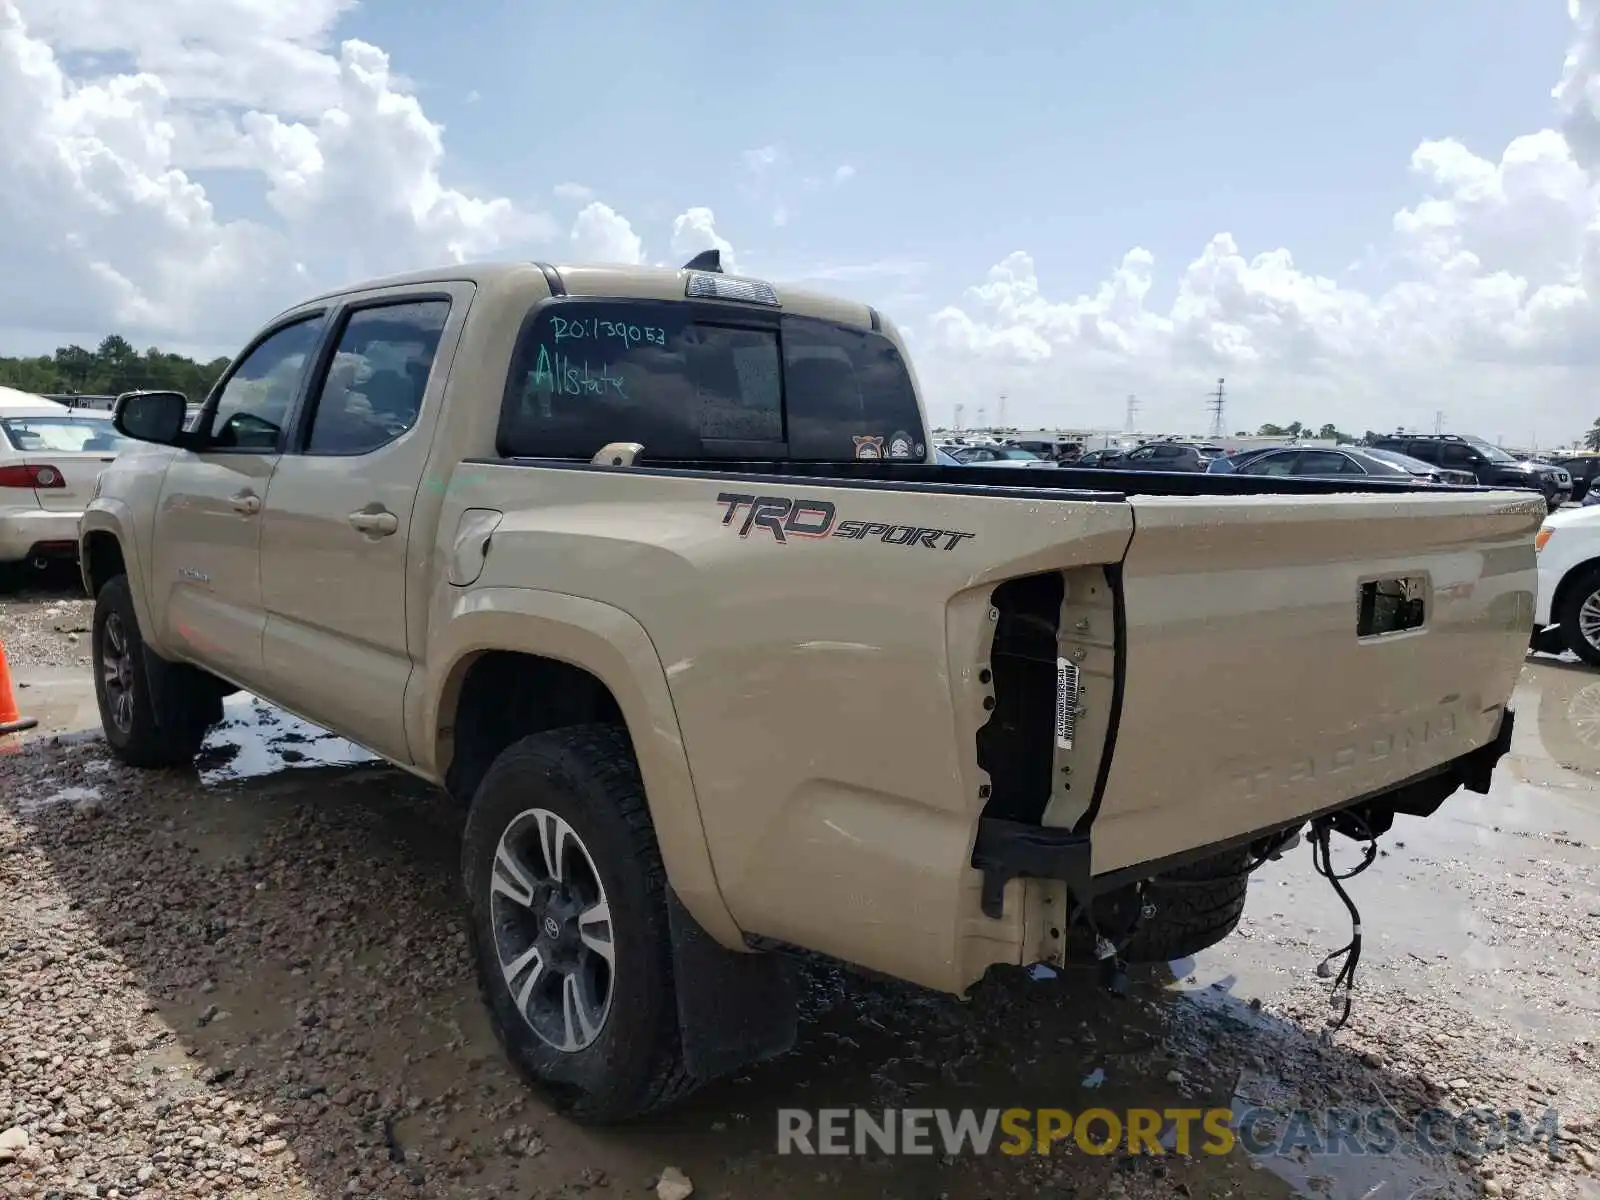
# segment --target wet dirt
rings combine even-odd
[[[1349,918],[1302,848],[1258,874],[1240,933],[1194,962],[1140,975],[1129,998],[1113,998],[1086,976],[997,972],[966,1004],[808,959],[799,965],[804,1015],[799,1045],[786,1056],[709,1087],[669,1114],[618,1130],[581,1129],[556,1116],[507,1068],[470,981],[453,844],[460,820],[431,790],[342,742],[248,698],[236,699],[194,773],[134,774],[112,763],[96,738],[39,739],[1,762],[10,838],[0,838],[0,1062],[43,1053],[71,1058],[109,1009],[133,1031],[128,1076],[159,1081],[128,1107],[127,1130],[159,1129],[178,1105],[240,1114],[239,1144],[253,1165],[158,1174],[144,1195],[440,1196],[650,1195],[663,1167],[678,1167],[706,1197],[1244,1196],[1593,1196],[1600,1088],[1592,1039],[1600,1028],[1600,674],[1532,657],[1519,692],[1517,738],[1488,798],[1459,792],[1430,820],[1401,818],[1372,868],[1348,884],[1367,930],[1351,1027],[1324,1043],[1326,983],[1311,968],[1349,938]],[[776,1153],[779,1108],[998,1108],[1346,1108],[1395,1111],[1402,1126],[1428,1110],[1557,1111],[1566,1131],[1555,1147],[1506,1144],[1479,1160],[1453,1151],[1358,1154],[1093,1155],[1068,1142],[1051,1155],[801,1157]],[[83,1134],[87,1155],[130,1165],[142,1151],[106,1146]],[[29,1017],[40,996],[57,998],[51,1022]],[[0,1071],[0,1128],[12,1122]],[[12,1113],[40,1105],[17,1092]],[[0,1189],[19,1178],[0,1161]]]

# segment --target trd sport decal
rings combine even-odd
[[[836,507],[831,502],[749,494],[720,493],[716,501],[726,507],[721,524],[729,526],[742,516],[738,531],[740,537],[747,538],[756,527],[765,530],[779,543],[786,544],[792,538],[841,538],[849,540],[875,539],[883,544],[950,550],[962,541],[976,537],[974,533],[909,525],[896,525],[855,520],[836,520]]]

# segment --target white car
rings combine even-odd
[[[110,413],[70,407],[8,389],[0,389],[0,572],[27,563],[40,564],[51,558],[75,559],[78,542],[78,522],[101,470],[129,443],[115,430]]]
[[[1538,564],[1538,592],[1535,610],[1534,649],[1553,653],[1568,648],[1590,665],[1600,666],[1600,504],[1562,507],[1546,519],[1536,537]]]

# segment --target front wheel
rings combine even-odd
[[[1577,656],[1590,665],[1600,666],[1600,568],[1590,570],[1565,589],[1557,616],[1565,643]]]
[[[145,768],[165,768],[191,763],[201,747],[206,730],[221,717],[218,693],[201,673],[179,664],[169,664],[146,654],[126,575],[119,575],[105,583],[96,596],[91,642],[96,698],[107,743],[115,756],[128,765]]]
[[[665,900],[665,873],[627,734],[613,726],[580,726],[531,735],[509,746],[492,764],[473,797],[463,841],[463,878],[468,891],[470,932],[480,988],[498,1038],[515,1065],[569,1116],[601,1124],[638,1116],[676,1100],[695,1087],[683,1064]]]

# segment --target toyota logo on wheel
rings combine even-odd
[[[559,937],[560,931],[559,923],[551,916],[546,916],[543,920],[543,930],[546,936],[553,940]]]

